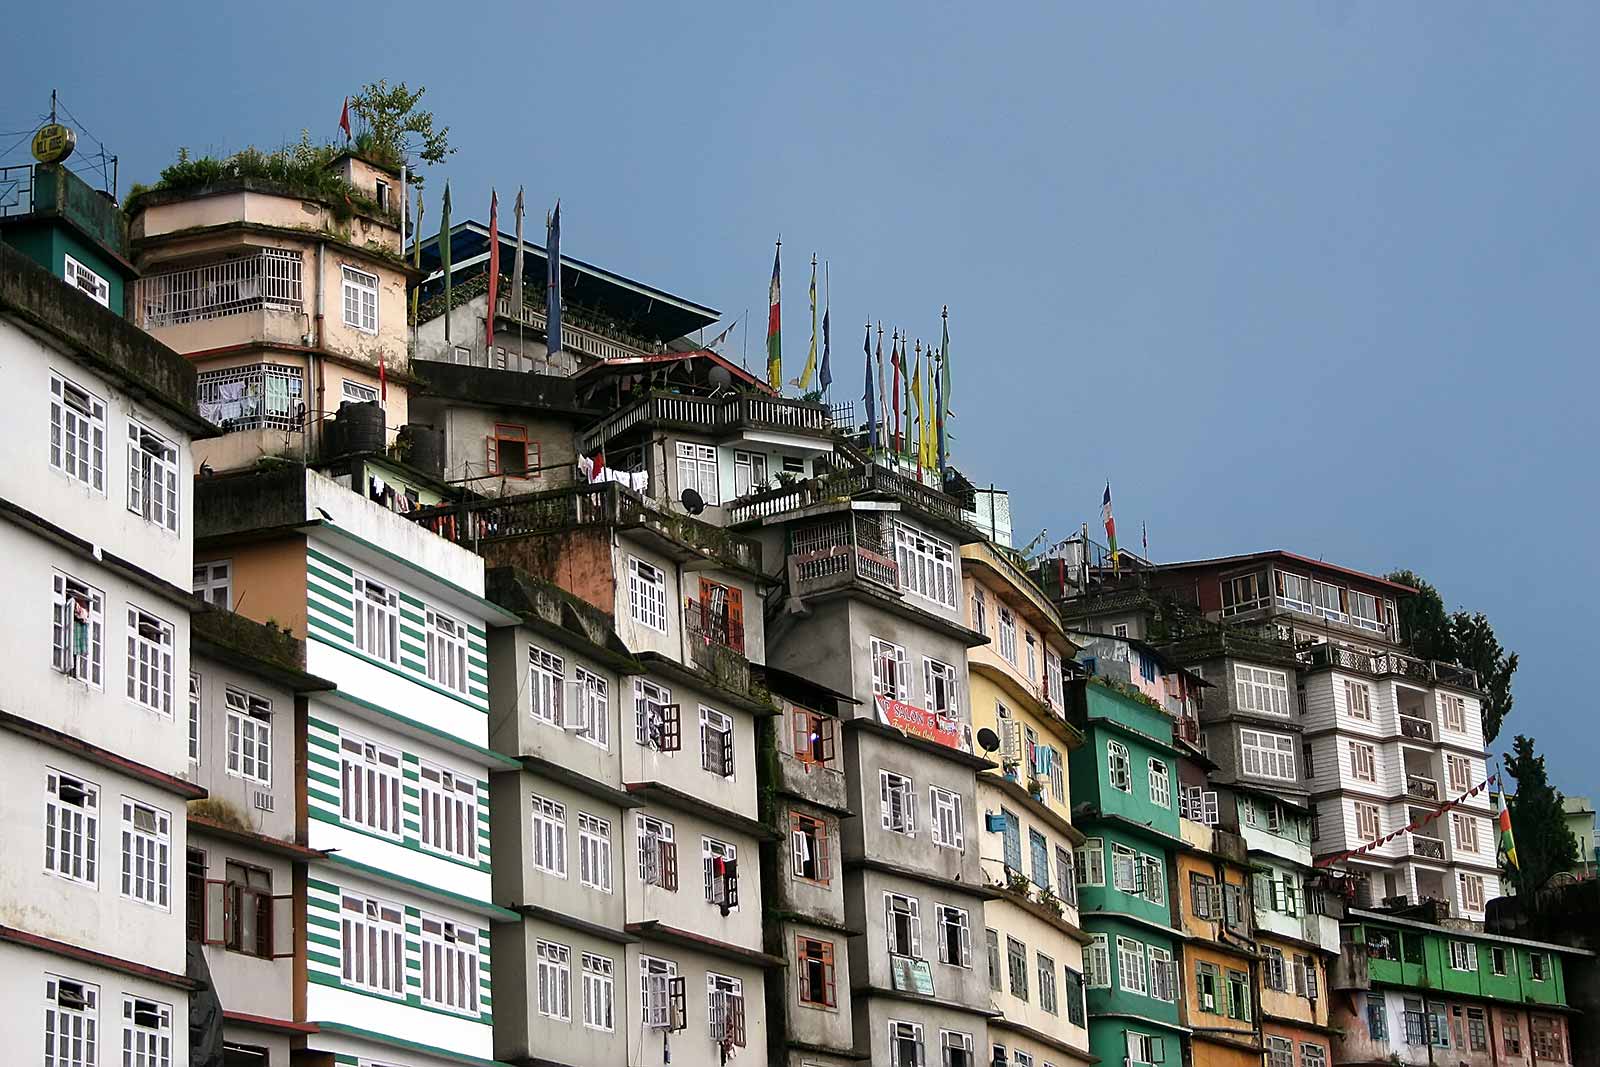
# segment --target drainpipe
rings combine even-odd
[[[315,381],[315,424],[319,447],[324,413],[325,372],[324,363],[319,354],[323,350],[325,342],[324,298],[325,244],[319,241],[316,247],[316,274],[314,328],[314,350],[309,356],[310,368]],[[311,441],[307,440],[307,450],[309,454]]]

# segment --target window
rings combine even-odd
[[[581,957],[583,988],[584,1024],[587,1028],[609,1032],[614,1030],[614,962],[611,958],[591,953],[583,953]]]
[[[1112,788],[1131,794],[1131,766],[1127,748],[1120,742],[1110,739],[1107,743],[1108,781]]]
[[[529,645],[529,676],[530,710],[534,717],[547,723],[558,726],[563,724],[563,692],[566,683],[564,661],[561,657],[548,652],[536,646]]]
[[[1016,664],[1016,627],[1015,618],[1008,606],[1001,605],[998,612],[999,622],[998,632],[999,638],[998,646],[1000,653],[1009,663]]]
[[[1471,787],[1471,763],[1469,758],[1453,754],[1445,754],[1445,761],[1446,775],[1448,787],[1452,793],[1464,791]]]
[[[174,532],[178,531],[178,455],[176,447],[162,436],[130,419],[128,426],[128,450],[129,474],[127,508],[150,523]]]
[[[1282,607],[1308,614],[1312,614],[1310,578],[1306,576],[1280,571],[1275,571],[1275,579],[1278,602]]]
[[[1189,877],[1191,894],[1190,904],[1193,915],[1197,918],[1210,920],[1216,918],[1221,898],[1213,877],[1192,870]]]
[[[1294,958],[1294,970],[1297,994],[1313,1002],[1319,998],[1319,981],[1316,960],[1313,956],[1297,954]]]
[[[1132,894],[1141,894],[1144,866],[1138,852],[1117,842],[1112,843],[1112,853],[1113,886],[1119,891]]]
[[[1104,850],[1102,838],[1087,838],[1083,846],[1077,849],[1076,873],[1079,886],[1103,887],[1105,883]]]
[[[358,825],[396,840],[402,836],[401,807],[403,780],[400,751],[366,741],[356,735],[341,736],[341,817],[347,824]]]
[[[954,551],[949,543],[901,523],[894,525],[896,553],[901,584],[904,589],[926,599],[951,609],[957,606],[956,596],[959,584],[954,563]]]
[[[1236,697],[1240,711],[1284,717],[1290,714],[1290,706],[1286,672],[1242,665],[1236,666]]]
[[[1247,1022],[1251,1020],[1250,997],[1250,983],[1248,973],[1231,969],[1226,972],[1227,1014],[1229,1018]]]
[[[375,181],[374,190],[375,195],[374,199],[380,211],[385,212],[390,211],[390,195],[391,189],[389,181],[379,179]]]
[[[1488,1051],[1487,1022],[1484,1010],[1480,1008],[1468,1007],[1466,1012],[1468,1035],[1468,1045],[1472,1051]]]
[[[767,469],[767,458],[764,454],[734,451],[734,497],[743,497],[766,487],[768,482]]]
[[[629,557],[629,597],[631,617],[637,622],[663,633],[667,632],[665,576],[660,569],[635,557]]]
[[[1438,697],[1442,727],[1457,732],[1465,732],[1465,699],[1458,694],[1440,693]]]
[[[796,878],[825,885],[831,878],[829,861],[827,824],[821,820],[795,811],[791,816],[791,838],[793,861],[793,873]]]
[[[1249,913],[1245,905],[1245,886],[1226,883],[1222,888],[1223,921],[1228,928],[1237,933],[1248,934],[1247,918]]]
[[[421,842],[423,846],[469,862],[477,861],[478,817],[477,783],[472,779],[424,762],[420,766],[420,784]]]
[[[1032,632],[1026,632],[1025,637],[1026,661],[1026,677],[1031,680],[1037,677],[1037,642],[1035,636]]]
[[[964,848],[964,835],[962,798],[960,794],[934,786],[930,790],[931,823],[934,843],[939,846],[959,850]]]
[[[799,965],[799,999],[802,1004],[820,1007],[836,1007],[836,981],[833,943],[797,935],[797,957]]]
[[[973,1036],[969,1033],[941,1030],[940,1035],[942,1058],[940,1067],[975,1067]]]
[[[98,1063],[98,987],[81,982],[45,974],[44,1067],[95,1067]]]
[[[1267,1067],[1294,1067],[1294,1049],[1293,1042],[1285,1037],[1267,1036],[1265,1040],[1267,1055]]]
[[[948,664],[924,657],[926,709],[938,715],[950,717],[959,716],[959,677],[955,668]]]
[[[172,1010],[170,1005],[137,997],[123,996],[123,1067],[172,1067]]]
[[[1345,679],[1344,686],[1347,713],[1351,718],[1368,722],[1372,722],[1371,692],[1370,687],[1364,683]]]
[[[198,764],[200,760],[201,720],[202,716],[201,703],[201,676],[192,670],[189,675],[189,713],[187,735],[188,758],[190,762]]]
[[[104,307],[109,307],[109,285],[106,279],[79,261],[69,254],[64,254],[63,277],[65,282]],[[140,1061],[140,1067],[144,1067],[144,1061]]]
[[[1531,1015],[1530,1020],[1531,1042],[1534,1060],[1562,1061],[1566,1059],[1561,1031],[1559,1022],[1555,1018]]]
[[[1030,827],[1029,840],[1032,874],[1031,881],[1042,890],[1048,892],[1050,888],[1050,860],[1047,838],[1039,831]]]
[[[1015,1049],[1013,1052],[1013,1061],[1014,1067],[1034,1067],[1034,1060],[1032,1054],[1020,1049]]]
[[[92,886],[97,884],[99,788],[80,779],[51,770],[47,774],[47,791],[45,821],[45,870],[60,877]]]
[[[636,739],[638,743],[663,752],[674,752],[681,750],[681,709],[672,700],[670,691],[650,681],[636,677],[634,681],[634,694]]]
[[[1129,1060],[1135,1064],[1160,1064],[1165,1062],[1164,1038],[1131,1031],[1126,1031],[1126,1044]]]
[[[205,883],[200,919],[206,944],[221,944],[228,950],[262,958],[275,958],[278,954],[293,951],[289,943],[275,946],[274,939],[280,914],[277,910],[280,900],[283,905],[282,917],[287,917],[290,909],[287,898],[273,897],[271,872],[263,868],[227,860],[224,867],[225,881]],[[199,872],[203,880],[204,867],[202,854]]]
[[[987,601],[985,590],[981,585],[974,585],[972,601],[972,625],[974,630],[987,637],[989,632],[988,628]]]
[[[1061,659],[1056,653],[1047,647],[1044,654],[1045,672],[1044,685],[1046,700],[1051,707],[1058,709],[1063,708],[1062,673]]]
[[[922,959],[920,936],[920,908],[918,899],[898,894],[885,893],[887,941],[889,952],[893,955],[917,959]]]
[[[880,812],[882,829],[910,836],[915,835],[915,797],[911,778],[885,770],[880,770]]]
[[[1072,852],[1067,847],[1057,845],[1054,850],[1056,865],[1058,894],[1065,904],[1076,905],[1076,882]]]
[[[1370,1038],[1375,1041],[1387,1042],[1388,1038],[1387,1018],[1383,994],[1368,994],[1366,1001],[1366,1019]]]
[[[1350,741],[1349,748],[1352,773],[1355,779],[1372,783],[1376,783],[1376,751],[1374,745]]]
[[[227,742],[227,773],[266,785],[271,784],[271,704],[266,699],[230,686],[225,689]],[[393,825],[398,827],[398,808],[396,806]]]
[[[1202,786],[1184,786],[1180,795],[1180,812],[1183,817],[1207,826],[1217,826],[1219,821],[1218,797],[1216,792],[1204,790]]]
[[[643,884],[656,886],[675,893],[677,886],[677,861],[673,824],[639,812],[636,821],[636,835],[638,843],[640,876]]]
[[[695,489],[707,505],[718,505],[720,500],[717,456],[716,447],[686,442],[678,442],[676,446],[679,492],[689,489]]]
[[[1475,817],[1458,813],[1452,813],[1451,817],[1456,847],[1463,852],[1476,853],[1480,852],[1479,837],[1479,823]]]
[[[342,271],[343,321],[345,325],[366,333],[378,333],[378,280],[376,276],[344,265]]]
[[[1058,1014],[1057,991],[1054,959],[1041,953],[1036,953],[1036,968],[1039,991],[1039,1006],[1046,1012],[1053,1015]]]
[[[1112,636],[1119,638],[1129,638],[1129,625],[1126,623],[1118,623],[1113,625],[1112,630]]]
[[[890,1020],[889,1028],[890,1067],[925,1067],[922,1024]]]
[[[467,666],[467,630],[464,624],[429,607],[425,615],[427,631],[427,675],[430,680],[447,689],[462,693],[468,691]]]
[[[470,1015],[478,1014],[479,960],[477,931],[439,917],[423,914],[421,918],[422,978],[421,998],[424,1004]]]
[[[126,696],[139,705],[157,713],[169,716],[173,713],[173,659],[174,633],[172,625],[149,613],[129,605],[128,613]]]
[[[702,836],[702,860],[704,897],[707,902],[721,906],[724,913],[737,908],[737,850],[736,845]]]
[[[1070,968],[1064,968],[1064,993],[1068,1023],[1081,1027],[1086,1025],[1086,1007],[1084,1001],[1084,988],[1085,980],[1083,974]]]
[[[1023,875],[1020,819],[1015,814],[1002,807],[1000,813],[1003,824],[1003,860],[1008,880],[1014,874],[1019,877]]]
[[[1139,860],[1142,870],[1140,877],[1143,895],[1152,903],[1162,905],[1166,903],[1165,892],[1166,885],[1164,863],[1160,856],[1142,854]]]
[[[1380,810],[1377,804],[1360,801],[1355,801],[1354,806],[1356,821],[1357,838],[1364,841],[1376,841],[1381,835],[1381,823]]]
[[[580,857],[580,883],[607,893],[612,892],[610,825],[609,821],[580,811],[578,818]]]
[[[1111,982],[1108,934],[1091,934],[1090,943],[1085,947],[1084,954],[1085,979],[1088,988],[1110,988]]]
[[[104,622],[104,595],[101,591],[56,570],[53,574],[52,631],[52,663],[56,670],[98,688],[102,686]]]
[[[1351,622],[1361,628],[1378,632],[1384,632],[1385,626],[1380,614],[1378,597],[1351,589],[1348,594]]]
[[[1502,1038],[1506,1055],[1521,1056],[1521,1045],[1520,1024],[1515,1015],[1502,1014]]]
[[[609,747],[609,708],[608,687],[606,679],[579,666],[574,669],[574,679],[565,710],[564,728],[590,743],[602,748]]]
[[[1196,962],[1195,985],[1198,1007],[1201,1012],[1212,1014],[1221,1014],[1219,991],[1220,983],[1220,973],[1215,964],[1203,961]]]
[[[294,431],[302,429],[305,415],[303,373],[301,367],[276,364],[254,364],[201,372],[196,376],[200,415],[230,431],[266,428]]]
[[[52,373],[50,387],[50,466],[103,494],[105,487],[105,445],[106,411],[104,402],[79,386]]]
[[[1176,970],[1170,950],[1151,945],[1148,950],[1150,971],[1151,996],[1156,999],[1168,1002],[1174,1002],[1176,998],[1177,980]]]
[[[676,962],[644,956],[640,957],[641,997],[644,1024],[647,1028],[666,1030],[681,1028],[684,1017],[682,998],[682,980],[677,977]]]
[[[1010,994],[1026,1002],[1029,998],[1029,983],[1026,946],[1018,939],[1008,936],[1006,941]]]
[[[1329,620],[1343,623],[1347,621],[1347,616],[1344,610],[1344,590],[1340,587],[1314,579],[1312,583],[1313,600],[1316,614]]]
[[[374,387],[348,379],[341,379],[341,404],[346,403],[364,403],[375,402],[379,400],[379,390]]]
[[[699,710],[702,748],[702,768],[725,778],[731,778],[734,774],[734,741],[733,722],[732,717],[702,706]]]
[[[1240,737],[1244,772],[1253,776],[1278,780],[1291,781],[1296,780],[1295,759],[1295,741],[1292,736],[1249,730],[1240,730]]]
[[[561,878],[566,878],[567,864],[565,809],[563,804],[534,794],[531,799],[532,809],[533,854],[532,859],[534,868]]]
[[[936,906],[936,920],[939,932],[939,958],[941,962],[965,968],[972,968],[972,956],[969,915],[966,910],[942,904]]]
[[[345,983],[387,996],[403,997],[405,964],[403,910],[399,904],[344,893],[341,900],[342,958],[342,978]]]
[[[193,566],[192,591],[203,600],[225,610],[231,610],[231,560],[221,560],[198,563]]]
[[[827,766],[833,762],[835,754],[835,737],[836,723],[833,718],[799,707],[794,707],[792,719],[794,756],[803,763]]]
[[[986,928],[985,932],[989,981],[991,990],[998,992],[1002,991],[1001,960],[999,945],[999,936],[997,931],[991,928]]]
[[[874,694],[888,697],[895,700],[904,701],[909,697],[909,668],[905,649],[898,645],[873,637],[871,642]]]
[[[170,861],[170,815],[164,811],[124,798],[122,802],[121,867],[121,895],[163,909],[169,907]]]
[[[537,1011],[542,1016],[564,1021],[570,1020],[570,947],[539,939],[536,943],[536,959]]]
[[[1171,791],[1169,774],[1167,764],[1151,757],[1148,762],[1149,797],[1152,804],[1163,809],[1171,810]]]
[[[1117,936],[1117,945],[1119,984],[1123,990],[1143,995],[1148,995],[1145,948],[1144,944],[1130,938]]]
[[[1267,589],[1265,572],[1242,575],[1222,580],[1221,585],[1222,615],[1227,616],[1251,611],[1257,608],[1271,606]]]
[[[1461,873],[1458,877],[1461,894],[1461,902],[1463,910],[1470,912],[1480,912],[1484,911],[1485,886],[1483,877],[1477,874]],[[1536,979],[1541,976],[1535,975]]]
[[[535,478],[539,476],[540,458],[539,443],[529,441],[526,426],[495,423],[492,434],[486,436],[485,443],[486,470],[488,474],[518,478]]]
[[[399,658],[398,635],[398,595],[394,590],[356,573],[353,577],[354,591],[354,642],[357,648],[381,661],[397,663]]]
[[[1262,955],[1261,970],[1261,980],[1264,987],[1282,992],[1288,991],[1288,983],[1286,962],[1282,951],[1274,947],[1264,946],[1261,950]]]
[[[1547,957],[1541,953],[1529,953],[1529,976],[1533,981],[1544,982],[1547,977]]]

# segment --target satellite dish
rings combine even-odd
[[[714,365],[708,372],[707,379],[712,386],[725,388],[731,386],[731,375],[728,369],[719,365]]]
[[[686,510],[692,515],[700,515],[706,506],[702,496],[692,487],[683,490],[680,496],[680,501]]]
[[[980,729],[977,734],[978,743],[985,753],[992,753],[1000,747],[1000,740],[994,731],[986,727]]]

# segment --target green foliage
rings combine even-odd
[[[1403,633],[1417,655],[1426,659],[1454,662],[1454,644],[1449,614],[1438,591],[1428,582],[1411,570],[1399,570],[1388,575],[1389,580],[1418,589],[1417,595],[1401,599],[1398,608]]]
[[[1534,739],[1519,734],[1514,738],[1513,752],[1504,755],[1505,771],[1517,781],[1516,795],[1507,798],[1520,869],[1506,866],[1506,876],[1520,895],[1532,895],[1549,883],[1552,877],[1575,867],[1579,858],[1578,844],[1566,821],[1562,806],[1563,795],[1549,784],[1543,756],[1536,755]]]
[[[413,91],[403,81],[391,87],[384,79],[363,86],[360,92],[350,98],[350,109],[361,128],[354,139],[357,150],[372,159],[396,167],[409,164],[413,153],[425,163],[438,164],[455,151],[448,143],[448,126],[435,127],[435,114],[418,106],[427,89],[421,86]],[[422,185],[418,175],[412,179],[414,184]]]
[[[1449,612],[1436,588],[1411,570],[1400,570],[1389,575],[1389,579],[1418,589],[1418,595],[1400,601],[1399,610],[1404,633],[1416,654],[1424,658],[1459,664],[1476,672],[1484,696],[1482,716],[1486,744],[1495,741],[1513,704],[1512,679],[1518,667],[1518,654],[1507,652],[1499,642],[1488,619],[1483,613]]]

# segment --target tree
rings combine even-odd
[[[1571,869],[1578,862],[1578,845],[1564,817],[1562,794],[1548,783],[1544,757],[1535,754],[1535,739],[1518,734],[1514,739],[1513,753],[1504,755],[1505,771],[1517,781],[1516,793],[1508,799],[1519,867],[1507,865],[1506,877],[1520,895],[1531,897],[1556,875]]]
[[[1428,582],[1411,570],[1399,570],[1388,575],[1388,580],[1417,589],[1417,594],[1400,600],[1398,610],[1403,633],[1417,655],[1426,659],[1455,662],[1455,648],[1450,616],[1438,591]]]
[[[356,139],[359,148],[384,162],[397,166],[408,163],[413,153],[426,163],[437,164],[456,150],[448,144],[449,127],[435,127],[435,117],[431,111],[417,108],[426,90],[422,85],[413,91],[403,82],[391,87],[381,79],[363,86],[360,92],[350,99],[351,111],[363,127]]]
[[[1513,704],[1511,682],[1518,665],[1518,657],[1501,646],[1489,621],[1483,613],[1449,612],[1436,588],[1413,571],[1401,570],[1390,574],[1388,579],[1418,589],[1417,595],[1401,600],[1398,608],[1404,634],[1416,654],[1422,658],[1460,664],[1476,671],[1483,698],[1481,713],[1486,745],[1495,741]]]

